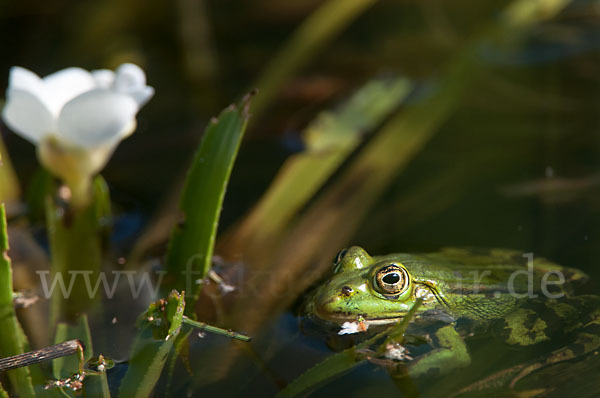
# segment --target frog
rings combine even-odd
[[[406,333],[421,333],[428,346],[426,351],[417,356],[406,355],[403,362],[409,377],[416,379],[444,375],[471,364],[471,354],[467,341],[479,335],[485,338],[492,336],[508,346],[517,348],[544,345],[551,348],[549,352],[491,375],[487,380],[491,385],[501,379],[512,386],[525,376],[546,366],[580,357],[599,350],[600,346],[600,297],[593,295],[573,295],[574,287],[588,279],[587,275],[578,269],[561,266],[546,259],[508,249],[445,248],[435,252],[419,254],[400,253],[372,256],[358,245],[340,251],[333,262],[331,276],[314,290],[305,308],[310,317],[338,325],[359,324],[361,330],[397,323],[404,318],[415,304],[419,303]],[[557,346],[551,343],[554,338],[562,342]],[[482,387],[474,383],[473,389]]]

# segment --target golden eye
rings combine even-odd
[[[391,264],[379,269],[375,275],[375,282],[376,290],[385,295],[398,295],[404,292],[408,288],[409,282],[409,275],[405,269],[395,264]]]

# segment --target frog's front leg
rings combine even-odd
[[[466,345],[462,337],[455,329],[453,323],[439,328],[434,335],[434,341],[436,348],[426,354],[420,356],[408,364],[408,374],[414,378],[425,375],[434,375],[444,374],[454,369],[468,366],[471,361]]]

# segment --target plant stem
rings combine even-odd
[[[230,337],[230,338],[246,342],[249,342],[252,338],[243,334],[209,325],[205,323],[192,320],[184,315],[183,319],[183,323],[190,325],[201,330],[221,335]]]

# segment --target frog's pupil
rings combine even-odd
[[[382,279],[382,281],[387,284],[395,284],[399,282],[400,280],[401,279],[399,274],[395,272],[385,275]]]

